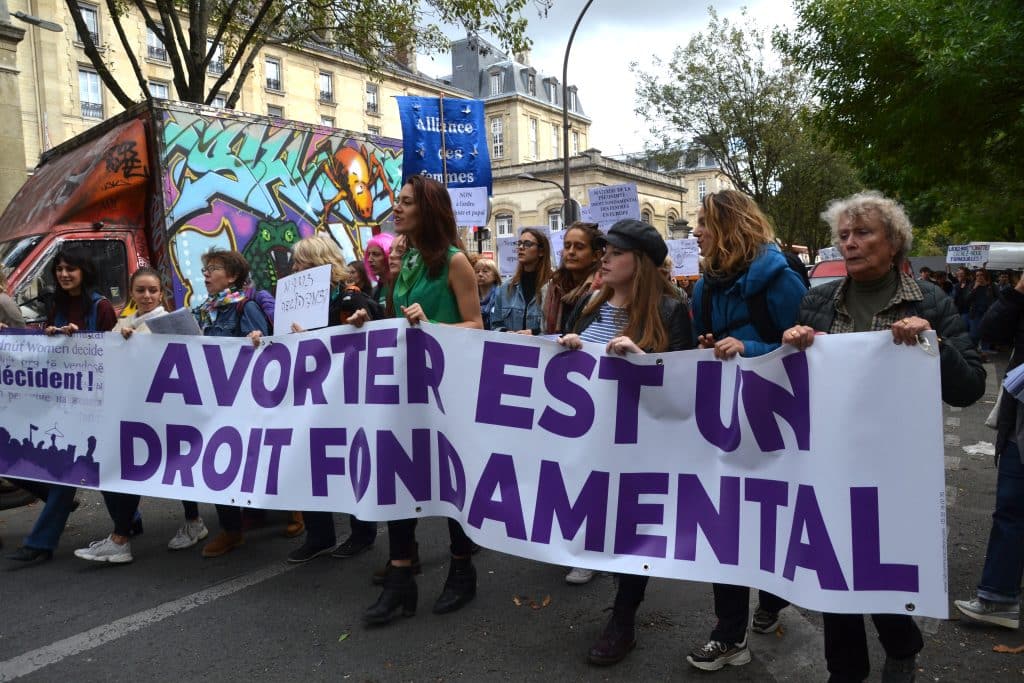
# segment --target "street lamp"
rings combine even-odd
[[[32,15],[27,14],[21,11],[15,11],[10,15],[24,22],[38,27],[47,30],[55,32],[62,32],[63,28],[61,25]]]
[[[563,141],[563,213],[565,217],[567,226],[576,221],[579,217],[570,199],[570,167],[569,154],[570,150],[569,141],[568,92],[568,81],[567,72],[569,56],[573,41],[580,22],[594,0],[588,0],[575,21],[566,48],[563,63],[562,95]]]

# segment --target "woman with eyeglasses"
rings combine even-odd
[[[596,223],[575,222],[565,231],[561,263],[550,279],[543,303],[544,327],[544,334],[562,333],[569,331],[567,324],[569,316],[577,304],[594,290],[594,280],[600,266],[605,244],[604,236]]]
[[[250,272],[250,267],[244,256],[236,251],[213,249],[202,255],[204,282],[209,296],[192,311],[204,336],[235,337],[256,337],[269,334],[269,321],[257,302],[246,297],[245,288]],[[241,507],[217,504],[216,509],[222,531],[203,547],[202,556],[210,558],[221,556],[244,544]]]
[[[520,239],[517,243],[518,264],[515,274],[499,288],[490,312],[490,330],[541,335],[544,325],[542,306],[547,283],[551,276],[551,264],[550,243],[545,233],[533,228],[525,228],[520,234]]]
[[[393,210],[395,230],[408,247],[394,281],[391,300],[395,316],[402,315],[412,325],[432,323],[477,329],[483,328],[474,271],[459,239],[450,196],[443,185],[425,176],[413,174],[402,188]],[[364,611],[363,620],[367,625],[387,625],[396,615],[411,616],[417,611],[418,591],[414,576],[414,562],[417,551],[415,535],[417,519],[389,521],[389,561],[383,583],[383,590],[375,604]],[[476,571],[471,561],[472,542],[458,522],[448,519],[451,562],[442,593],[433,606],[434,613],[439,614],[456,611],[472,600],[476,591]],[[369,318],[366,311],[357,311],[348,322],[359,326]],[[396,251],[397,240],[392,245],[392,257]]]
[[[602,285],[600,290],[584,297],[570,316],[568,323],[574,331],[559,338],[559,343],[568,349],[581,349],[583,341],[602,344],[606,353],[620,355],[669,352],[694,348],[689,313],[678,299],[667,294],[665,281],[659,269],[667,253],[667,246],[655,227],[627,218],[614,224],[606,236],[607,243],[601,262]],[[635,614],[644,596],[649,577],[624,573],[618,577],[618,585],[611,616],[602,633],[589,652],[589,661],[596,665],[610,665],[622,660],[635,646]]]

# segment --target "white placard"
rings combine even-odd
[[[202,331],[191,310],[184,307],[163,315],[147,319],[143,322],[151,333],[158,334],[202,335]]]
[[[640,220],[641,216],[637,188],[636,184],[622,184],[618,185],[595,187],[588,190],[590,202],[589,208],[591,222],[596,222],[603,229],[607,229],[616,222],[623,219],[633,219]]]
[[[685,239],[670,239],[666,241],[673,264],[672,276],[688,276],[699,275],[699,248],[695,237]]]
[[[821,248],[818,252],[818,262],[827,261],[842,260],[842,255],[837,247],[831,246],[833,247],[827,247]]]
[[[520,238],[516,236],[496,238],[496,259],[500,274],[502,278],[508,277],[514,274],[518,263],[518,257],[516,244]]]
[[[947,250],[946,262],[949,264],[975,264],[980,265],[986,263],[989,259],[989,244],[971,244],[969,245],[948,245]]]
[[[487,187],[468,187],[466,188],[448,188],[455,215],[457,226],[482,226],[487,224],[488,192]]]
[[[327,325],[331,282],[331,265],[323,265],[298,272],[280,279],[277,283],[274,323],[275,332],[286,335],[292,331],[292,322],[304,329],[316,329]]]

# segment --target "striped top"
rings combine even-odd
[[[582,341],[599,343],[603,344],[622,334],[629,321],[628,311],[623,308],[615,307],[606,301],[602,304],[594,321],[585,329],[579,335]]]

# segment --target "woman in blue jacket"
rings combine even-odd
[[[540,335],[544,326],[543,299],[546,286],[552,275],[550,242],[544,233],[534,228],[525,228],[520,234],[520,239],[517,245],[518,263],[516,272],[509,280],[498,288],[490,315],[490,330]]]
[[[775,242],[774,231],[752,198],[738,191],[725,190],[705,196],[698,217],[698,225],[694,233],[704,259],[704,276],[695,285],[692,306],[694,331],[699,348],[713,348],[717,358],[752,357],[769,353],[780,346],[781,334],[795,322],[806,287],[800,275],[793,270]],[[707,643],[690,653],[686,660],[701,670],[717,670],[726,665],[742,665],[751,661],[745,638],[749,611],[749,587],[713,583],[715,611],[718,621]],[[779,624],[778,612],[789,604],[785,600],[761,590],[751,629],[759,633],[772,633]]]

